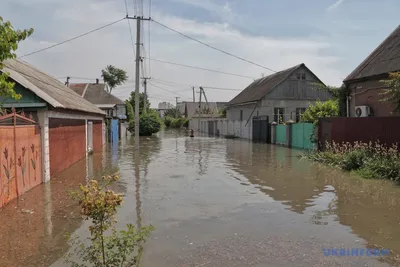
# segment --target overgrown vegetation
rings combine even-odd
[[[186,127],[186,129],[189,125],[189,120],[186,118],[178,118],[164,117],[164,123],[167,128],[173,128],[177,129],[182,127]]]
[[[389,79],[387,80],[382,80],[381,83],[382,83],[388,87],[388,89],[385,89],[383,93],[381,93],[381,101],[387,102],[391,103],[395,105],[395,109],[392,111],[395,113],[400,113],[400,72],[389,73]]]
[[[182,116],[182,115],[180,111],[178,111],[180,110],[176,108],[173,108],[166,110],[164,114],[164,117],[177,118],[183,117]]]
[[[339,115],[339,109],[337,100],[327,100],[329,101],[322,102],[318,101],[314,104],[311,104],[301,116],[301,121],[303,122],[307,122],[312,123],[317,126],[319,119],[329,117],[334,117]]]
[[[150,136],[160,131],[162,122],[156,111],[152,110],[150,110],[146,113],[140,114],[139,133],[140,136]],[[132,133],[134,133],[135,127],[135,121],[136,120],[132,119],[129,122],[129,126],[128,130]]]
[[[144,103],[145,95],[143,92],[139,94],[139,114],[142,114],[144,109]],[[136,92],[132,91],[128,100],[127,100],[130,104],[132,106],[132,110],[133,110],[132,114],[134,114],[135,108],[135,93]],[[146,97],[146,104],[147,110],[149,110],[151,105],[151,104],[149,101],[147,95]],[[130,121],[131,117],[130,119],[128,115],[128,118]],[[132,119],[134,119],[133,116]],[[128,114],[129,116],[129,111]]]
[[[327,143],[324,151],[314,151],[307,154],[308,158],[314,161],[323,163],[331,166],[338,167],[345,171],[354,171],[364,178],[387,179],[400,182],[400,156],[397,145],[386,147],[378,142],[372,143],[355,142],[354,144],[347,143],[339,144],[335,143],[331,144]]]
[[[131,224],[126,224],[126,230],[117,231],[115,224],[116,223],[115,216],[119,207],[121,206],[123,199],[122,195],[114,192],[108,188],[111,184],[119,179],[119,175],[103,176],[100,182],[96,180],[92,180],[86,185],[81,185],[78,191],[73,193],[73,199],[78,201],[81,208],[81,215],[87,220],[93,222],[89,228],[90,235],[85,242],[76,236],[69,239],[70,244],[74,247],[74,253],[67,255],[66,262],[73,267],[97,266],[106,267],[111,267],[118,266],[125,267],[138,266],[138,261],[140,257],[141,247],[146,241],[154,227],[152,225],[138,228]],[[77,261],[71,260],[74,255],[79,256]],[[110,233],[107,236],[106,232]]]
[[[19,43],[24,40],[32,34],[34,30],[33,29],[21,30],[15,30],[9,21],[4,21],[0,15],[0,97],[10,97],[17,100],[21,98],[21,95],[17,94],[14,90],[14,83],[9,80],[9,74],[6,72],[1,72],[4,67],[3,62],[8,59],[16,58],[16,54],[15,52],[18,48]]]
[[[347,86],[342,85],[341,87],[329,86],[324,85],[316,83],[314,87],[316,91],[324,91],[328,92],[331,96],[331,99],[337,102],[338,110],[338,116],[342,116],[343,117],[347,116],[347,110],[346,103],[348,94],[349,96],[350,90],[345,87]]]

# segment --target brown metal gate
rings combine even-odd
[[[32,119],[32,116],[27,117],[23,114],[17,114],[14,109],[11,114],[3,113],[0,117],[0,194],[0,208],[25,192],[42,183],[41,145],[40,129],[36,122]]]

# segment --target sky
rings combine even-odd
[[[243,75],[251,78],[239,77],[175,66],[157,61],[144,60],[144,72],[140,76],[151,77],[147,90],[152,107],[157,107],[159,102],[175,102],[178,96],[178,101],[193,101],[192,86],[228,88],[233,90],[204,89],[209,101],[228,102],[255,79],[272,74],[269,69],[279,71],[304,62],[326,85],[340,86],[343,79],[383,41],[399,24],[398,15],[400,1],[396,0],[278,0],[151,0],[143,0],[143,16],[151,18],[185,34],[230,53],[263,66],[267,69],[245,62],[195,42],[150,21],[143,21],[142,56],[150,58]],[[34,35],[21,43],[17,51],[18,56],[50,46],[120,19],[126,16],[125,0],[2,0],[2,18],[10,21],[16,29],[34,28]],[[135,61],[128,20],[122,20],[114,25],[67,43],[21,59],[65,82],[65,76],[71,76],[72,83],[92,82],[101,77],[101,70],[109,64],[128,71],[129,81],[114,90],[113,95],[126,100],[134,89]],[[135,15],[135,0],[126,0],[130,17]],[[136,36],[136,20],[130,20],[133,38]],[[196,101],[199,96],[196,88]]]

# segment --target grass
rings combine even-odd
[[[386,179],[398,182],[400,182],[400,154],[397,145],[393,145],[388,147],[378,142],[371,143],[354,142],[356,143],[344,143],[340,144],[336,143],[331,144],[327,143],[325,151],[312,151],[305,155],[306,157],[313,161],[322,163],[330,166],[337,167],[345,171],[353,171],[360,175],[361,177],[369,179]]]

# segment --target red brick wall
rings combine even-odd
[[[86,150],[85,121],[83,120],[59,119],[55,119],[49,118],[49,138],[50,160],[50,175],[53,176],[62,171],[85,156]]]
[[[103,137],[102,122],[100,121],[93,121],[93,149],[94,151],[98,151],[102,149],[103,143],[102,141]]]

